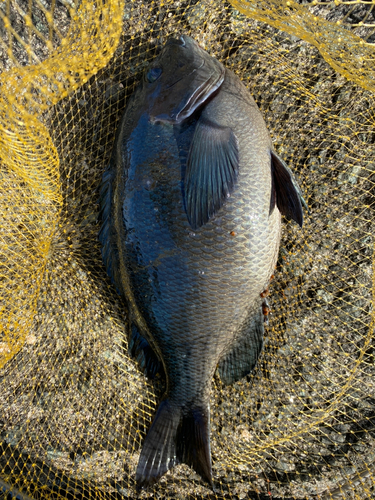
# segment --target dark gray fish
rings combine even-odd
[[[100,235],[104,263],[119,292],[127,298],[131,322],[129,349],[148,377],[153,377],[159,371],[165,373],[167,388],[143,445],[136,474],[137,487],[151,484],[177,463],[185,463],[191,466],[212,486],[209,401],[212,378],[217,367],[223,384],[231,384],[252,371],[262,350],[264,333],[261,292],[266,288],[276,263],[280,239],[280,212],[302,225],[301,193],[290,171],[273,150],[264,121],[253,99],[239,79],[185,34],[178,39],[170,39],[148,69],[126,108],[117,135],[110,164],[103,177],[101,192],[101,217],[103,222]]]

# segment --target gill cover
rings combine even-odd
[[[183,35],[178,39],[170,38],[159,55],[152,63],[145,74],[143,86],[148,99],[150,122],[160,121],[170,123],[174,125],[178,124],[188,117],[214,92],[218,89],[224,80],[225,68],[221,63],[207,53],[190,37]]]

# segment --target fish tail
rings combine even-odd
[[[191,409],[184,415],[179,429],[177,443],[177,456],[180,457],[181,462],[188,464],[209,483],[213,489],[211,460],[210,441],[209,431],[210,427],[210,412],[208,403],[204,406],[196,407]]]
[[[209,431],[209,405],[197,407],[188,410],[172,405],[169,399],[164,399],[161,403],[146,438],[142,449],[136,473],[136,481],[138,490],[155,482],[167,471],[178,463],[185,463],[191,466],[213,487],[212,476]]]

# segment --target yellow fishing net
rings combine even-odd
[[[277,151],[295,172],[311,212],[302,231],[294,224],[284,224],[281,250],[270,296],[272,312],[266,332],[266,345],[255,373],[230,387],[223,387],[217,378],[213,389],[211,437],[215,491],[210,490],[194,471],[182,464],[163,476],[158,484],[141,492],[139,498],[362,499],[375,497],[375,438],[374,277],[375,118],[373,93],[375,86],[375,1],[209,0],[104,0],[0,0],[0,368],[0,499],[107,499],[136,498],[134,477],[141,446],[163,391],[163,381],[149,382],[127,355],[127,310],[106,275],[97,238],[98,188],[111,152],[115,131],[127,100],[147,66],[170,34],[187,33],[241,77],[262,111]]]

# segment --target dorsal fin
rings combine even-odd
[[[103,261],[109,276],[116,287],[118,293],[121,294],[123,293],[121,281],[119,274],[120,265],[118,249],[113,236],[112,219],[111,221],[112,199],[112,185],[115,175],[115,170],[112,158],[107,168],[103,175],[100,189],[99,208],[99,214],[98,219],[101,223],[101,226],[98,237],[102,247],[101,250]]]

